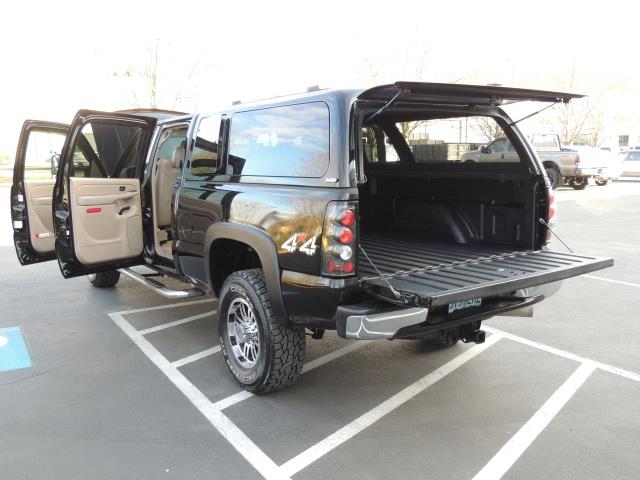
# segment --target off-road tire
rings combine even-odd
[[[545,169],[548,177],[551,183],[551,187],[555,190],[560,185],[561,181],[561,176],[559,170],[554,166],[545,166]]]
[[[114,271],[101,272],[87,275],[89,281],[94,287],[99,288],[105,288],[114,287],[118,282],[120,278],[120,272],[116,270],[112,270]]]
[[[302,326],[290,324],[286,326],[281,324],[274,315],[271,305],[272,301],[267,291],[265,278],[261,268],[234,272],[226,278],[219,295],[219,335],[222,352],[231,373],[244,389],[256,394],[266,393],[279,390],[295,382],[304,365],[306,349],[305,331]],[[229,318],[229,308],[235,299],[241,299],[248,303],[255,316],[258,329],[260,348],[255,365],[248,367],[243,366],[233,350],[228,326]]]
[[[588,179],[584,177],[576,177],[581,179],[577,181],[575,177],[571,179],[570,184],[571,187],[576,190],[583,190],[587,187],[588,183]]]

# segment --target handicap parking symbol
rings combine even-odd
[[[0,328],[0,372],[24,368],[28,368],[32,366],[30,357],[19,327],[9,327],[5,328]]]

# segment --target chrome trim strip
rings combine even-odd
[[[201,289],[193,288],[186,290],[180,290],[172,289],[163,285],[156,281],[151,281],[146,277],[128,268],[124,268],[119,270],[121,273],[146,286],[155,292],[167,298],[174,299],[193,297],[205,295]]]
[[[426,321],[428,310],[425,308],[413,307],[386,313],[363,315],[354,315],[347,317],[345,335],[347,339],[373,340],[376,339],[389,339],[401,328],[417,324]]]

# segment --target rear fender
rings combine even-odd
[[[271,299],[271,307],[275,316],[280,324],[285,325],[289,322],[282,296],[280,277],[281,273],[275,244],[270,236],[262,230],[252,226],[224,222],[220,222],[209,226],[205,236],[205,274],[209,289],[213,293],[212,270],[216,266],[211,263],[211,251],[213,243],[219,239],[227,239],[241,242],[251,247],[257,254],[260,260],[266,281],[266,287]]]

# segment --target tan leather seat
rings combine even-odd
[[[175,148],[171,159],[167,158],[161,158],[158,160],[157,181],[157,210],[156,215],[158,226],[161,228],[171,226],[171,196],[172,190],[177,180],[180,169],[185,153],[184,143]]]

